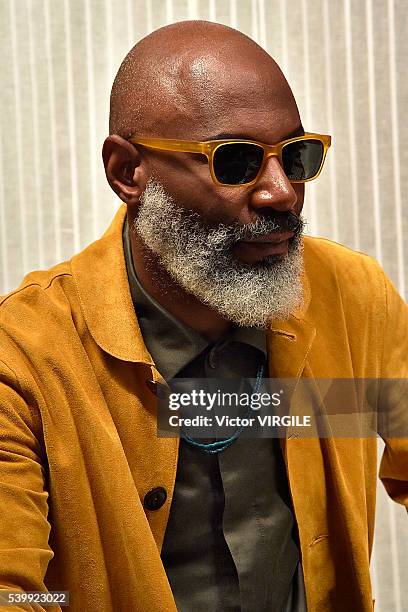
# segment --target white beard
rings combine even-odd
[[[198,213],[178,207],[157,181],[149,180],[141,199],[141,205],[131,231],[138,233],[145,244],[158,258],[163,267],[181,287],[235,324],[242,326],[268,327],[272,319],[287,318],[293,310],[302,304],[303,296],[301,277],[303,262],[303,243],[300,230],[290,241],[287,255],[282,258],[270,256],[256,264],[245,264],[232,254],[232,248],[238,240],[248,236],[265,235],[277,228],[276,224],[262,218],[253,224],[245,226],[219,224],[216,228],[205,224]],[[299,217],[302,228],[305,222],[303,218]]]

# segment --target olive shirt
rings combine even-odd
[[[174,494],[161,556],[178,609],[182,612],[206,610],[260,612],[264,611],[304,612],[306,607],[302,568],[299,558],[298,539],[283,460],[277,439],[238,439],[222,453],[209,454],[181,440]],[[189,378],[254,378],[261,364],[266,365],[267,357],[265,332],[255,328],[234,327],[226,336],[216,342],[209,342],[194,330],[176,319],[148,294],[138,280],[134,269],[126,219],[123,228],[124,252],[132,298],[145,343],[163,377],[169,381],[174,377]]]

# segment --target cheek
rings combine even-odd
[[[208,164],[193,164],[185,163],[181,168],[181,164],[164,165],[156,168],[156,176],[163,186],[167,194],[172,197],[176,205],[196,212],[208,223],[218,224],[222,222],[227,224],[235,221],[239,215],[239,211],[245,204],[245,197],[234,189],[218,186],[211,179]]]
[[[158,156],[152,166],[153,173],[156,178],[163,186],[167,194],[173,198],[175,204],[180,207],[197,212],[206,223],[217,225],[221,223],[230,224],[239,220],[242,224],[251,222],[251,218],[247,218],[248,203],[249,193],[244,189],[219,186],[214,183],[211,177],[208,164],[184,157],[184,158],[174,155],[163,159]],[[245,218],[241,218],[244,214]]]
[[[215,224],[224,223],[229,225],[238,221],[244,223],[247,221],[241,219],[242,215],[245,215],[248,208],[249,196],[245,189],[235,189],[230,187],[215,185],[212,180],[205,195],[206,197],[204,205],[203,214],[207,221]],[[203,193],[197,194],[197,198],[203,201]]]

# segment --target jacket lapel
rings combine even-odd
[[[304,269],[301,277],[303,296],[302,304],[286,319],[274,320],[269,330],[267,330],[267,342],[269,361],[269,376],[272,378],[299,378],[303,371],[307,356],[312,346],[316,333],[315,327],[307,318],[307,313],[311,300],[311,293],[310,284],[305,269]]]
[[[85,249],[71,259],[71,268],[84,315],[88,328],[96,343],[106,352],[119,359],[126,361],[145,363],[154,366],[153,361],[144,343],[132,301],[124,256],[122,240],[122,230],[126,212],[126,207],[124,203],[117,212],[110,226],[100,239],[92,243]]]

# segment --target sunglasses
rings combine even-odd
[[[331,143],[331,136],[311,133],[305,133],[304,135],[288,139],[273,145],[242,139],[228,139],[204,141],[203,142],[167,139],[149,138],[139,138],[134,134],[125,139],[134,144],[138,144],[147,148],[158,150],[201,154],[206,156],[209,164],[210,173],[214,183],[229,186],[253,185],[261,174],[267,159],[273,156],[277,156],[289,181],[293,183],[303,183],[317,178],[322,170],[327,151]]]

